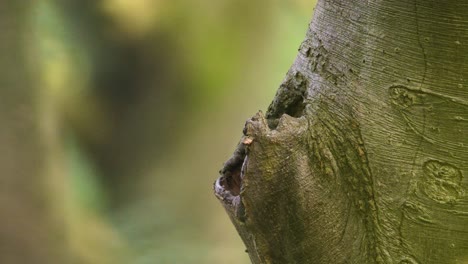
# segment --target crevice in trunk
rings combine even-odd
[[[217,195],[222,196],[223,200],[227,199],[230,196],[239,196],[241,192],[243,173],[243,166],[247,158],[245,145],[241,142],[238,146],[233,154],[229,160],[224,164],[223,168],[219,172],[221,176],[218,179],[215,183],[215,191]]]
[[[280,117],[284,114],[297,118],[303,116],[306,103],[305,104],[306,93],[308,85],[306,77],[300,72],[293,73],[289,73],[285,81],[281,85],[278,90],[273,101],[268,108],[266,114],[266,118],[268,121],[268,125],[270,129],[275,129],[278,125]]]
[[[226,163],[221,171],[220,184],[225,190],[230,192],[232,195],[236,196],[240,195],[242,180],[242,166],[246,158],[245,151],[240,151],[243,153],[237,153],[230,159]]]
[[[244,222],[246,218],[244,205],[243,204],[241,198],[242,187],[244,175],[244,171],[248,161],[246,146],[252,142],[252,139],[248,137],[244,137],[229,160],[224,164],[223,168],[219,172],[221,176],[214,182],[214,190],[215,194],[222,202],[226,210],[230,211],[239,221]]]

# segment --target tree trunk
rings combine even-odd
[[[247,121],[243,137],[232,158],[227,161],[215,186],[215,194],[222,202],[244,242],[253,263],[406,263],[436,264],[468,262],[468,99],[468,3],[463,1],[398,1],[321,0],[317,5],[314,17],[296,60],[265,115],[260,112]]]
[[[0,1],[0,27],[2,31],[2,37],[0,43],[0,148],[2,152],[0,158],[0,210],[1,214],[0,235],[0,263],[11,264],[19,264],[34,263],[42,264],[51,263],[66,263],[67,254],[66,250],[64,221],[57,216],[62,212],[56,212],[63,200],[56,201],[57,194],[52,191],[53,187],[58,185],[57,189],[63,188],[60,182],[49,183],[50,177],[46,175],[48,163],[46,156],[47,150],[41,129],[39,109],[39,98],[41,94],[32,70],[27,55],[33,48],[30,21],[33,3],[29,1]],[[37,64],[37,60],[32,63]]]

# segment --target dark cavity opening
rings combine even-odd
[[[246,156],[245,148],[241,143],[238,147],[233,155],[225,164],[223,168],[220,172],[222,175],[220,179],[220,183],[223,188],[227,191],[229,191],[232,195],[236,196],[240,195],[241,188],[242,184],[243,172],[243,166]]]
[[[277,92],[273,101],[270,105],[267,111],[266,116],[270,129],[276,129],[280,117],[284,114],[286,114],[296,118],[298,118],[304,115],[304,110],[306,105],[305,101],[308,84],[306,77],[299,72],[295,72],[297,73],[288,75],[288,79],[281,85]]]
[[[236,171],[228,172],[221,178],[220,183],[223,187],[225,190],[229,191],[232,195],[236,196],[240,194],[241,182],[242,182],[241,177],[241,170],[239,169],[234,170]]]

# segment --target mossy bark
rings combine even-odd
[[[247,121],[243,137],[236,152],[221,171],[221,177],[215,182],[215,194],[221,200],[244,242],[253,263],[468,263],[468,257],[468,33],[468,3],[457,1],[393,1],[323,0],[318,3],[313,20],[297,57],[266,114],[259,113]]]

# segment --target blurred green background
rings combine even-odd
[[[245,120],[260,110],[266,109],[290,66],[305,35],[315,0],[202,0],[194,1],[146,0],[43,0],[39,1],[2,1],[0,25],[4,28],[3,41],[0,45],[2,76],[0,121],[5,132],[0,134],[3,153],[0,163],[4,182],[2,191],[11,190],[0,198],[0,204],[10,205],[22,198],[24,210],[18,219],[52,218],[43,225],[56,225],[74,263],[204,263],[249,263],[245,249],[233,226],[212,192],[212,185],[223,162],[228,159],[240,137]],[[45,240],[33,241],[31,228],[11,231],[35,247],[47,247]],[[39,196],[47,207],[25,206]],[[6,168],[8,151],[13,159],[10,172]],[[16,166],[24,167],[24,176],[15,173]],[[14,186],[33,186],[19,190]]]

